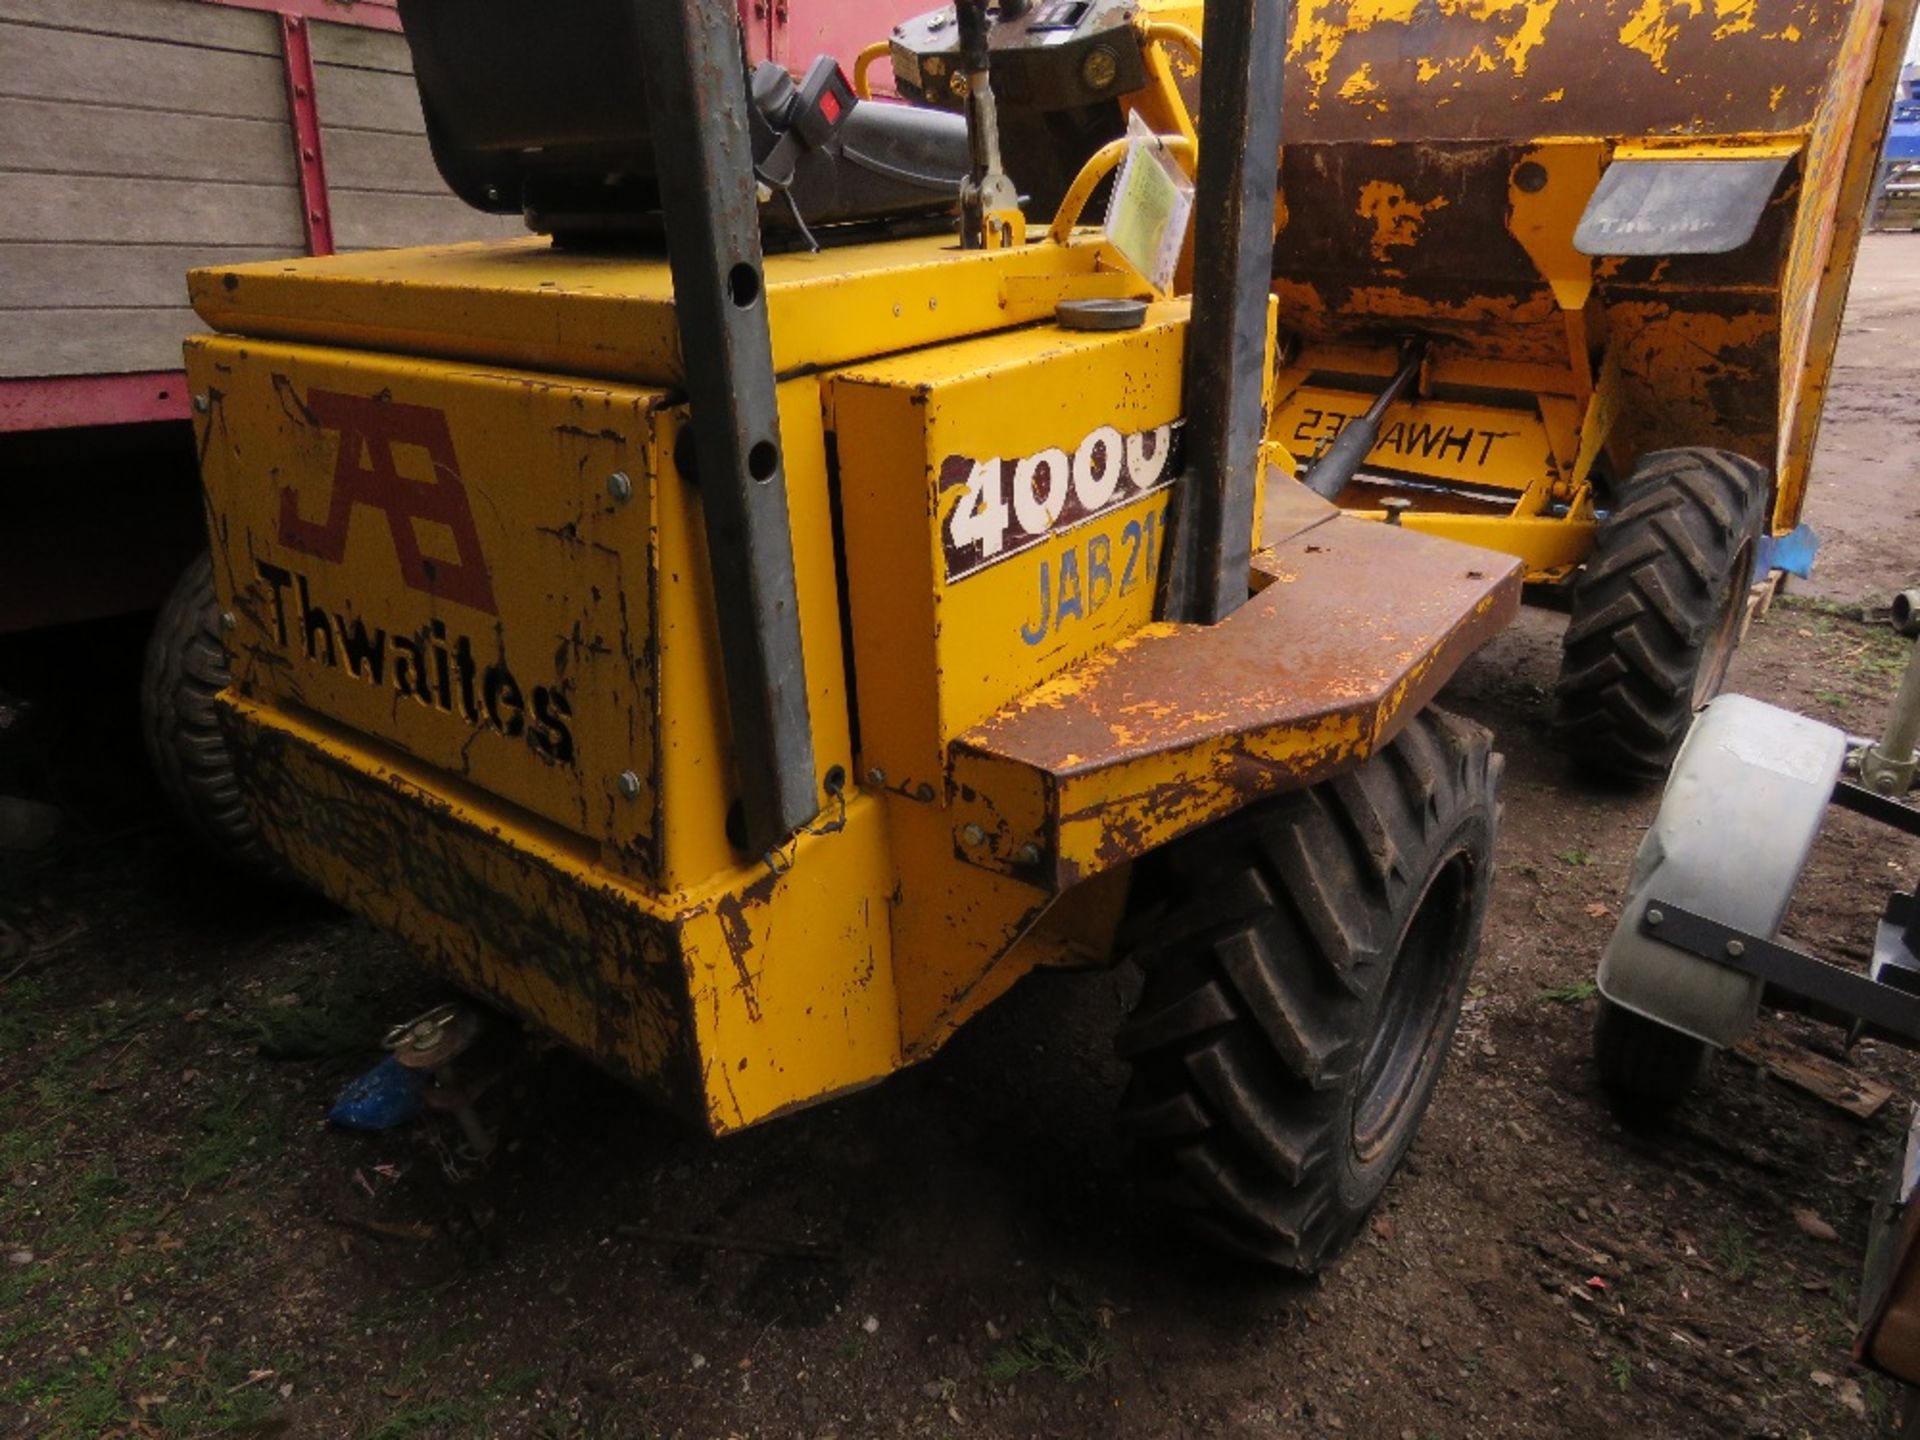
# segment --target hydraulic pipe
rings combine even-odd
[[[1299,478],[1307,488],[1329,500],[1335,500],[1346,489],[1378,441],[1385,414],[1414,385],[1426,355],[1425,342],[1411,342],[1402,348],[1402,365],[1362,415],[1343,427],[1325,450],[1311,460]]]

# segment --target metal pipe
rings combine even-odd
[[[1890,620],[1894,628],[1901,634],[1910,638],[1920,637],[1920,589],[1906,589],[1896,593],[1890,605]]]
[[[1310,461],[1299,477],[1304,486],[1330,500],[1336,500],[1352,480],[1377,442],[1386,412],[1401,399],[1416,380],[1426,357],[1426,343],[1412,340],[1403,346],[1401,366],[1363,414],[1343,427],[1328,447]]]
[[[1900,796],[1911,788],[1920,757],[1915,754],[1916,744],[1920,744],[1920,639],[1911,652],[1883,732],[1882,738],[1863,753],[1860,760],[1861,777],[1866,786],[1883,795]]]
[[[1281,90],[1288,0],[1206,0],[1202,17],[1207,59],[1201,70],[1200,145],[1196,176],[1193,294],[1184,379],[1189,461],[1173,500],[1170,556],[1159,608],[1163,618],[1209,625],[1225,618],[1248,599],[1253,517],[1265,423],[1264,386],[1282,102]]]

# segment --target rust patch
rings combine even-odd
[[[726,894],[715,903],[715,910],[738,982],[736,987],[749,1020],[757,1023],[763,1018],[750,959],[757,947],[750,916],[768,903],[778,882],[778,875],[768,874],[739,892]]]
[[[1363,521],[1337,521],[1255,556],[1255,566],[1275,581],[1220,624],[1143,633],[1047,682],[970,731],[956,743],[956,762],[968,764],[967,783],[983,794],[1007,787],[988,809],[1021,810],[1010,790],[1038,787],[1061,854],[1054,876],[1078,878],[1114,867],[1267,794],[1325,779],[1370,754],[1436,693],[1458,665],[1518,613],[1520,565],[1509,557]],[[1004,858],[976,851],[963,858],[1003,870]],[[1092,826],[1092,844],[1076,843],[1070,832]]]

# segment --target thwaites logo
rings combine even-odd
[[[412,588],[497,616],[497,605],[444,412],[433,408],[378,400],[315,388],[308,392],[306,407],[319,428],[337,433],[339,440],[326,518],[316,522],[301,516],[298,495],[292,485],[281,488],[280,541],[289,548],[338,565],[344,559],[350,525],[359,506],[382,512],[392,538],[403,580]],[[437,523],[452,536],[457,560],[431,560],[422,553],[416,523]],[[424,452],[431,478],[403,477],[395,460],[394,445],[407,445]]]
[[[284,548],[336,566],[344,560],[350,528],[363,509],[384,517],[404,584],[413,589],[494,618],[500,612],[445,414],[438,409],[315,389],[308,391],[304,406],[316,425],[339,438],[325,518],[307,519],[292,486],[281,489],[277,537]],[[509,665],[501,626],[493,625],[492,655],[441,617],[415,628],[374,623],[350,594],[330,590],[324,575],[256,560],[256,573],[269,589],[274,639],[297,657],[463,721],[468,727],[523,741],[535,755],[558,764],[575,764],[566,682],[526,686]],[[435,525],[452,541],[454,560],[430,557],[422,549],[419,525]],[[426,461],[425,474],[402,473],[395,447],[417,451]]]
[[[1110,425],[1095,428],[1071,451],[1051,447],[1020,459],[947,457],[938,472],[941,496],[960,490],[943,529],[947,581],[956,581],[1040,543],[1052,534],[1172,484],[1181,472],[1181,421],[1126,435]]]

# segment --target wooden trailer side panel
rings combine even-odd
[[[181,340],[196,323],[186,302],[184,275],[189,266],[299,252],[304,248],[276,16],[262,12],[166,0],[0,0],[0,114],[0,377],[86,375],[179,369]]]
[[[186,304],[185,272],[197,266],[307,253],[308,241],[296,154],[282,16],[267,10],[185,0],[0,0],[0,317],[0,380],[177,372],[184,337],[200,327]],[[479,215],[455,200],[439,183],[426,142],[404,37],[387,30],[308,20],[315,97],[335,247],[351,249],[517,234],[519,221]]]

